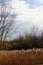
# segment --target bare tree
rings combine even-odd
[[[12,33],[15,32],[16,29],[14,30],[13,31],[14,32],[8,33],[10,32],[10,28],[11,30],[13,27],[12,23],[13,24],[15,20],[16,15],[15,17],[14,15],[14,11],[12,14],[9,13],[12,8],[11,9],[11,6],[9,10],[6,5],[4,0],[1,1],[0,10],[1,10],[0,13],[1,11],[0,16],[0,41],[6,40],[7,37],[12,35]]]
[[[34,24],[31,29],[31,35],[33,36],[37,36],[38,32],[38,26],[37,28]]]

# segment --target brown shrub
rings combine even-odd
[[[0,43],[0,50],[9,50],[13,47],[12,46],[9,42],[5,41],[4,41]]]

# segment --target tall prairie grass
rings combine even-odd
[[[32,51],[26,50],[27,51],[23,50],[18,50],[20,51],[17,50],[13,51],[15,50],[11,51],[3,51],[5,50],[1,51],[0,52],[0,65],[36,65],[40,64],[38,65],[43,64],[43,52],[39,51],[41,52],[34,53],[37,51],[35,50],[34,52],[32,48],[31,50]]]

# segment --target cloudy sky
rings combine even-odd
[[[17,14],[18,16],[17,15],[16,20],[23,23],[24,24],[26,24],[24,26],[28,25],[26,26],[28,26],[32,24],[34,24],[40,28],[42,28],[43,26],[43,0],[12,0],[10,4],[11,4],[12,7]]]
[[[9,3],[10,1],[10,6],[11,6],[13,10],[10,12],[15,12],[17,14],[16,21],[20,22],[19,23],[19,29],[21,32],[25,30],[26,31],[27,30],[31,30],[29,29],[33,24],[37,26],[36,27],[38,26],[40,29],[43,28],[43,0],[4,0],[7,1]]]
[[[15,11],[17,15],[16,20],[20,22],[22,22],[28,24],[29,22],[29,25],[32,23],[36,25],[37,27],[37,25],[41,27],[43,27],[43,0],[4,0],[9,4],[10,2],[10,6],[11,6],[13,10],[12,9],[11,13]],[[3,0],[0,0],[1,1]]]

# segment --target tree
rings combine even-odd
[[[6,38],[10,36],[14,33],[16,29],[14,30],[12,31],[14,32],[9,31],[13,28],[13,24],[15,21],[16,14],[15,16],[13,11],[12,15],[10,11],[12,11],[12,10],[11,6],[10,8],[6,6],[6,4],[4,0],[1,0],[0,11],[1,9],[0,13],[1,11],[0,16],[0,41],[6,40]],[[10,32],[11,32],[11,33],[10,34]]]
[[[37,36],[38,34],[38,26],[37,28],[34,24],[31,29],[31,35],[33,36]]]

